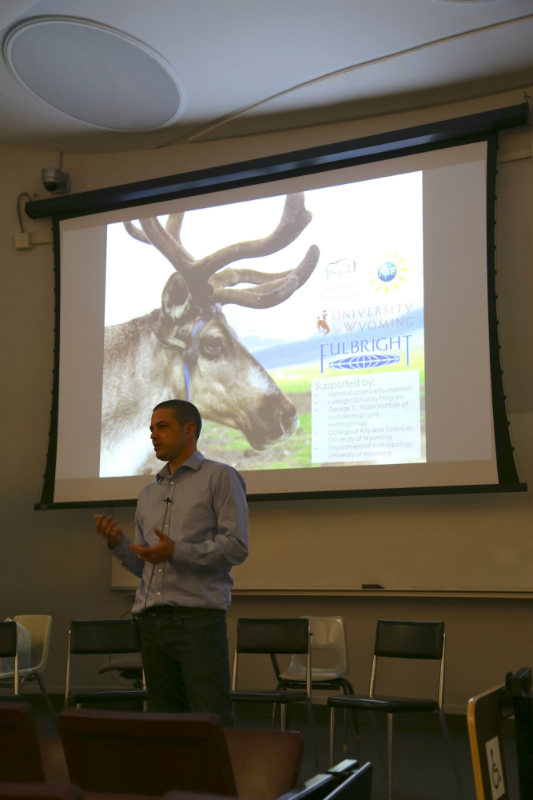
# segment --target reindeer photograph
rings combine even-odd
[[[262,259],[286,248],[300,236],[313,217],[306,208],[303,193],[286,196],[278,224],[270,234],[259,239],[238,242],[196,259],[181,241],[181,232],[187,212],[169,214],[164,226],[157,217],[123,223],[128,235],[150,250],[157,250],[174,269],[163,288],[159,306],[150,313],[117,325],[106,326],[105,334],[100,475],[153,474],[161,468],[153,453],[146,428],[153,406],[163,399],[175,398],[188,399],[198,407],[203,419],[240,432],[255,451],[263,451],[292,437],[300,427],[297,410],[268,373],[241,343],[229,324],[222,309],[227,303],[258,311],[282,304],[304,285],[313,272],[319,260],[319,248],[313,244],[309,246],[300,262],[290,269],[275,274],[232,265],[237,261]]]
[[[199,447],[206,457],[228,463],[240,470],[308,468],[317,466],[311,456],[312,423],[311,394],[313,380],[339,372],[339,363],[330,367],[320,356],[321,342],[328,341],[334,354],[357,336],[365,336],[361,313],[354,305],[376,303],[376,281],[370,276],[378,254],[393,246],[407,256],[421,249],[420,220],[410,220],[405,194],[413,180],[403,175],[227,204],[194,206],[164,214],[148,215],[107,225],[104,363],[101,428],[100,477],[156,474],[162,466],[153,453],[148,428],[153,406],[170,398],[188,399],[198,407],[204,422]],[[338,269],[339,264],[358,264],[350,273],[350,300],[343,299],[347,276]],[[398,293],[407,296],[404,281]],[[350,319],[349,325],[333,321]]]

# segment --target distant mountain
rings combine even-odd
[[[248,339],[242,341],[260,364],[267,370],[282,367],[315,362],[320,361],[320,344],[334,344],[348,341],[375,338],[383,336],[399,336],[411,333],[423,327],[423,311],[419,310],[411,315],[414,319],[414,325],[407,327],[398,327],[386,329],[348,332],[339,336],[319,335],[315,334],[309,339],[273,345],[273,346],[254,349],[250,346]]]

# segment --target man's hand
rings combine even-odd
[[[160,530],[154,526],[154,532],[159,538],[158,544],[151,546],[129,545],[139,558],[149,563],[156,564],[170,560],[174,551],[174,541]]]
[[[93,518],[97,529],[101,536],[107,540],[112,550],[122,542],[122,528],[117,527],[117,521],[111,516],[104,518],[103,514],[93,516]]]

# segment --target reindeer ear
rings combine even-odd
[[[191,298],[186,284],[180,273],[175,272],[169,278],[164,288],[162,296],[162,309],[164,317],[169,318],[174,322],[183,322],[186,318],[191,307]]]

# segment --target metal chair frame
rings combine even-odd
[[[279,676],[280,672],[276,654],[290,654],[298,652],[306,655],[305,693],[301,698],[293,699],[290,692],[286,692],[286,698],[283,697],[283,690],[278,689],[274,692],[251,692],[264,701],[272,700],[274,707],[278,702],[281,707],[281,730],[285,731],[287,727],[287,702],[305,702],[311,734],[316,767],[318,771],[318,756],[315,736],[312,703],[311,659],[311,632],[307,618],[298,618],[294,619],[239,619],[237,625],[237,639],[235,648],[231,696],[232,702],[250,702],[254,700],[241,698],[237,689],[238,669],[238,655],[244,653],[269,655],[276,675]],[[299,630],[303,643],[298,644],[278,641],[272,631],[282,623],[291,623],[295,630]],[[244,628],[250,629],[255,628],[258,635],[258,645],[242,645],[242,632]],[[270,633],[270,644],[260,641],[261,628]],[[249,692],[242,692],[243,695],[252,694]]]
[[[418,652],[414,655],[406,651],[391,652],[387,654],[381,652],[381,657],[407,658],[436,660],[440,660],[439,683],[437,706],[436,710],[439,717],[439,721],[459,787],[463,788],[459,769],[452,750],[450,737],[443,711],[444,695],[444,681],[446,638],[444,631],[444,623],[390,621],[380,620],[378,622],[368,698],[327,698],[330,706],[330,764],[333,765],[335,741],[335,706],[330,704],[330,700],[341,706],[345,700],[346,707],[351,707],[361,700],[361,707],[367,707],[369,711],[378,751],[385,773],[388,777],[389,800],[392,800],[392,762],[393,724],[394,712],[387,713],[387,760],[385,761],[379,742],[379,735],[375,712],[371,710],[369,701],[376,700],[376,711],[380,710],[378,706],[379,698],[374,695],[377,672],[377,664],[379,651],[383,649],[380,642],[380,635],[382,630],[391,629],[395,626],[404,626],[415,631],[423,626],[438,633],[439,625],[441,629],[439,636],[440,656],[430,650]],[[405,713],[416,713],[413,711]]]
[[[77,708],[81,708],[83,703],[133,700],[142,698],[146,711],[148,697],[145,680],[144,669],[142,673],[143,689],[110,690],[77,693],[71,696],[70,691],[72,659],[72,655],[90,655],[138,653],[139,649],[132,636],[131,644],[127,641],[128,627],[134,624],[131,620],[73,620],[69,631],[65,694],[65,708],[69,706],[69,701],[73,699]],[[92,633],[104,633],[103,642],[99,645],[97,636],[95,641],[90,641]],[[126,634],[126,638],[112,637],[118,634]]]
[[[345,696],[354,696],[353,686],[344,676],[348,671],[348,655],[346,641],[346,636],[343,617],[328,617],[308,616],[309,624],[311,632],[311,649],[327,649],[327,645],[317,643],[313,638],[316,634],[316,623],[333,621],[341,628],[344,642],[344,650],[343,654],[345,661],[336,677],[322,678],[313,675],[314,672],[320,674],[320,670],[312,669],[311,673],[312,683],[312,689],[324,691],[328,689],[341,690]],[[306,686],[304,682],[294,677],[289,677],[292,669],[296,675],[296,671],[300,666],[299,660],[301,656],[293,655],[290,666],[285,672],[280,674],[277,664],[273,665],[278,683],[278,689],[299,688]],[[343,754],[348,753],[347,740],[347,709],[344,713],[344,733]],[[356,741],[361,742],[356,708],[352,712],[356,734]],[[276,706],[274,706],[272,720],[272,728],[275,721]]]

